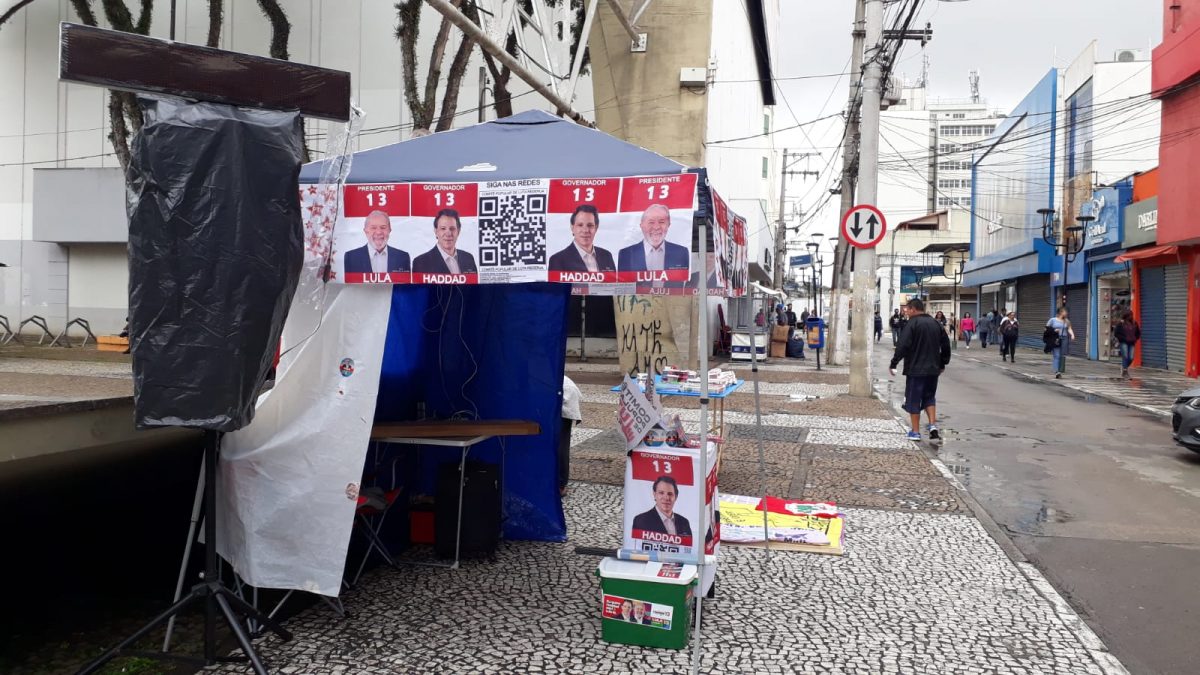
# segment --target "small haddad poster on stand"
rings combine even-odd
[[[698,499],[700,487],[700,454],[698,448],[640,445],[630,452],[626,470],[624,512],[624,547],[635,550],[661,552],[689,556],[694,555],[698,541],[696,529],[701,520]],[[709,471],[706,482],[706,526],[704,536],[706,554],[714,554],[716,539],[714,526],[717,467],[716,445],[709,442],[708,463]]]

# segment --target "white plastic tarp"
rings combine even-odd
[[[286,352],[279,365],[275,387],[258,401],[253,423],[224,437],[218,471],[218,551],[247,583],[263,588],[296,589],[331,596],[339,594],[363,466],[373,421],[392,294],[390,286],[328,286],[323,311],[313,308],[305,293],[298,292],[284,329],[283,346]]]

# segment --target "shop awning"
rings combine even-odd
[[[1174,245],[1164,245],[1162,246],[1155,246],[1128,252],[1115,258],[1114,262],[1121,263],[1134,260],[1151,258],[1163,255],[1178,254],[1178,246]]]

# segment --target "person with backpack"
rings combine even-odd
[[[1129,377],[1129,369],[1134,357],[1135,346],[1140,339],[1141,333],[1140,327],[1134,319],[1131,311],[1126,310],[1123,314],[1121,322],[1113,329],[1117,339],[1122,361],[1121,376]]]
[[[963,338],[966,344],[966,349],[970,349],[972,338],[975,332],[976,327],[975,322],[970,312],[966,312],[961,322],[961,329]]]
[[[991,331],[992,312],[990,310],[981,320],[978,329],[978,333],[980,340],[981,348],[987,349],[989,335]]]
[[[1045,345],[1044,351],[1052,354],[1052,368],[1055,374],[1055,379],[1061,379],[1062,375],[1065,370],[1065,361],[1064,356],[1070,341],[1076,339],[1068,316],[1068,312],[1065,306],[1060,306],[1057,315],[1047,322],[1043,337],[1043,341]]]
[[[929,421],[927,428],[931,441],[940,439],[936,413],[936,395],[938,380],[951,358],[950,341],[943,327],[934,319],[925,313],[925,304],[920,298],[912,298],[908,303],[909,322],[902,334],[889,365],[889,372],[893,377],[899,361],[904,360],[903,373],[906,377],[904,409],[911,417],[911,430],[906,437],[912,440],[920,440],[920,412],[925,411]]]
[[[1010,311],[1000,324],[1001,346],[1002,361],[1007,361],[1015,363],[1015,351],[1017,340],[1019,336],[1019,322],[1015,313]]]
[[[873,319],[874,321],[874,337],[876,343],[881,339],[883,332],[883,322],[879,310],[875,310]]]

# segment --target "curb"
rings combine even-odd
[[[1108,649],[1102,640],[1072,606],[1053,586],[1037,568],[1019,549],[1006,532],[986,511],[942,461],[924,445],[914,443],[944,478],[955,488],[958,494],[984,529],[1030,584],[1038,595],[1048,603],[1064,626],[1088,653],[1096,665],[1104,675],[1129,675],[1128,671]],[[898,423],[906,430],[908,413],[899,408],[877,389],[873,387],[874,395],[887,406]]]

